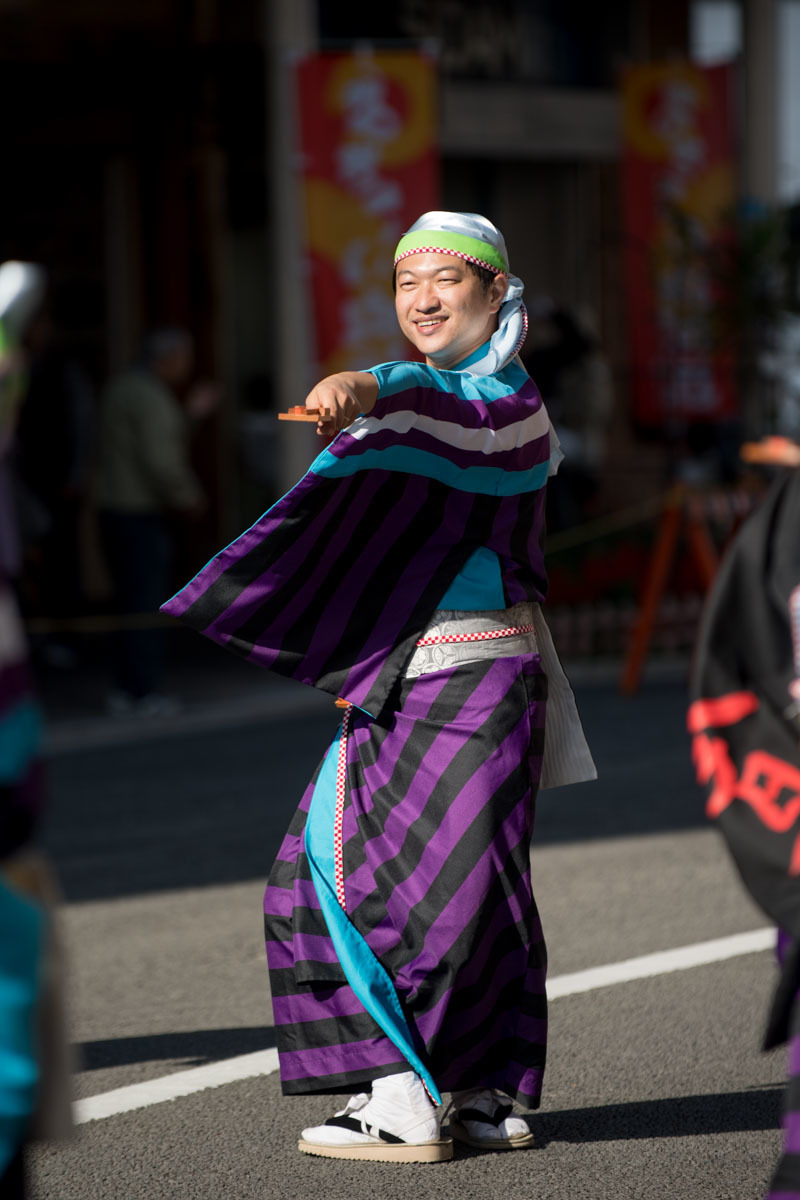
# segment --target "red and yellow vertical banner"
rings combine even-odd
[[[631,350],[633,416],[642,424],[659,426],[674,421],[716,421],[736,411],[731,346],[726,346],[716,315],[725,285],[718,268],[731,239],[731,218],[735,197],[733,154],[733,68],[729,65],[707,68],[683,62],[629,67],[623,76],[624,147],[623,181],[626,248],[625,252]]]
[[[392,256],[399,237],[422,212],[439,207],[434,60],[415,51],[324,53],[302,60],[297,67],[302,191],[305,214],[305,253],[318,376],[409,356],[408,346],[397,328],[391,286]]]

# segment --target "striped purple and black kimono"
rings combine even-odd
[[[546,591],[540,537],[551,452],[549,421],[536,388],[516,361],[491,377],[469,374],[469,360],[452,372],[406,362],[372,368],[380,386],[377,404],[323,452],[297,486],[188,584],[164,609],[259,664],[342,697],[352,706],[304,797],[272,870],[265,898],[266,937],[284,1092],[346,1092],[412,1064],[432,1093],[477,1085],[498,1087],[532,1108],[539,1103],[546,1048],[545,946],[530,883],[529,850],[543,751],[548,683],[529,618]],[[416,643],[443,624],[466,632],[421,651]],[[506,636],[481,640],[507,626]]]

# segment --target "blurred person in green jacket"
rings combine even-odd
[[[182,406],[177,394],[193,373],[194,351],[191,336],[182,329],[158,329],[145,338],[140,362],[110,381],[102,397],[96,489],[102,547],[112,581],[116,611],[121,614],[155,614],[169,587],[171,544],[167,515],[174,511],[191,518],[201,514],[207,501],[189,460],[189,434],[191,420],[209,413],[217,400],[214,385],[198,385]],[[162,694],[163,636],[159,629],[120,629],[113,642],[112,661],[114,688],[108,699],[108,710],[115,714],[168,715],[176,710],[176,701]]]

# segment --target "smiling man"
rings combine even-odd
[[[593,778],[595,771],[569,690],[540,611],[546,585],[541,546],[545,485],[559,454],[540,395],[516,356],[527,332],[521,280],[510,274],[504,238],[488,220],[475,214],[426,213],[400,241],[394,258],[398,323],[426,362],[395,362],[327,377],[306,398],[323,434],[339,433],[295,487],[164,607],[255,663],[338,696],[344,719],[304,796],[271,874],[265,897],[266,938],[283,1089],[286,1094],[357,1092],[334,1118],[302,1132],[299,1150],[322,1156],[385,1161],[438,1161],[451,1157],[453,1136],[473,1146],[514,1151],[534,1143],[529,1125],[511,1105],[539,1106],[546,1047],[545,945],[531,887],[529,853],[537,788]],[[453,1093],[450,1137],[441,1133],[443,1090]]]
[[[487,269],[449,255],[435,252],[413,252],[398,262],[395,279],[397,316],[402,332],[423,352],[429,365],[445,370],[454,368],[491,337],[497,327],[497,313],[503,301],[508,285],[507,277],[502,272],[492,276]],[[486,279],[479,272],[486,272]]]

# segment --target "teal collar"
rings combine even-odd
[[[453,371],[461,371],[468,370],[471,365],[486,356],[490,341],[486,341],[462,361],[447,369]]]

